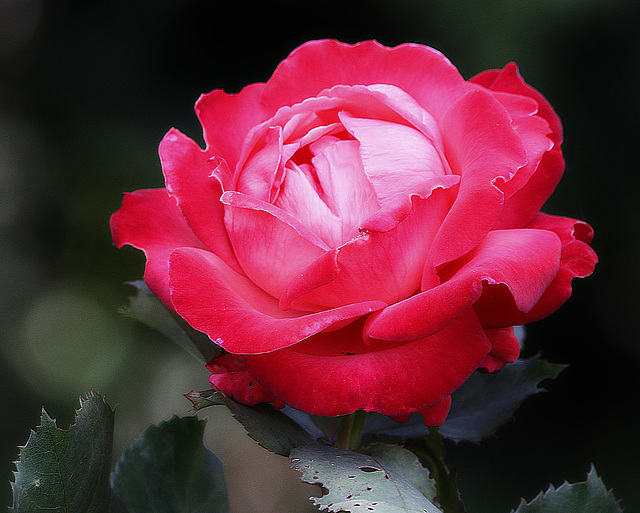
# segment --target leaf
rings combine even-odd
[[[111,479],[113,491],[124,504],[130,513],[221,513],[228,512],[228,499],[222,464],[216,456],[204,447],[202,439],[206,422],[193,417],[174,417],[169,421],[163,422],[157,426],[150,426],[122,453]]]
[[[537,355],[527,359],[522,358],[506,366],[499,373],[491,374],[474,373],[452,397],[452,407],[447,420],[440,429],[442,436],[457,442],[465,440],[478,443],[483,439],[494,434],[497,429],[510,419],[515,411],[527,397],[545,391],[538,385],[548,379],[555,379],[567,365],[548,363]]]
[[[523,500],[515,513],[622,513],[622,509],[611,492],[606,490],[605,485],[597,474],[595,469],[592,465],[586,481],[574,484],[565,483],[557,489],[551,485],[546,493],[541,493],[528,504]]]
[[[528,359],[520,359],[506,366],[499,372],[494,374],[474,373],[452,396],[452,407],[447,419],[440,429],[442,436],[455,442],[464,441],[479,442],[483,439],[494,434],[496,430],[508,420],[523,401],[530,396],[545,390],[538,386],[542,381],[555,378],[567,366],[558,364],[552,364],[535,356]],[[428,435],[429,431],[420,415],[414,414],[407,423],[398,423],[380,414],[370,414],[364,429],[365,434],[376,435],[385,435],[402,438],[420,438]]]
[[[274,410],[273,406],[267,403],[262,403],[255,406],[247,406],[239,403],[227,397],[219,391],[208,390],[203,392],[191,392],[185,395],[192,403],[197,410],[211,405],[224,405],[228,407],[235,419],[241,423],[249,435],[264,448],[279,455],[288,456],[293,448],[313,443],[315,439],[310,435],[297,423],[282,412]]]
[[[428,499],[432,502],[436,502],[437,493],[435,481],[429,476],[429,470],[423,467],[415,454],[397,445],[382,444],[380,443],[366,447],[361,452],[373,457],[379,461],[383,461],[386,469],[403,476],[410,484],[416,488]]]
[[[148,287],[144,281],[139,280],[127,283],[137,288],[137,295],[129,298],[129,305],[121,307],[119,311],[125,315],[141,322],[161,333],[199,360],[209,364],[212,358],[222,355],[222,349],[209,339],[207,335],[194,329],[183,319],[167,308],[162,302]]]
[[[399,447],[370,449],[371,455],[352,452],[329,446],[313,445],[294,449],[291,454],[292,468],[301,472],[303,481],[312,484],[322,485],[325,494],[321,497],[312,497],[313,503],[321,509],[336,512],[344,510],[354,513],[442,513],[439,509],[421,493],[417,486],[421,477],[428,481],[426,469],[415,468],[419,464],[414,456],[401,454],[407,451]],[[404,468],[410,460],[409,468]]]
[[[53,513],[106,513],[109,509],[109,477],[113,436],[114,412],[97,392],[92,391],[80,398],[80,408],[76,412],[76,422],[67,430],[57,429],[56,422],[42,409],[41,424],[36,431],[32,431],[25,446],[20,449],[19,459],[16,463],[15,481],[13,485],[13,513],[26,513],[46,511]]]

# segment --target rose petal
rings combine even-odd
[[[440,426],[445,422],[451,406],[451,396],[447,396],[443,401],[432,407],[416,412],[423,417],[424,425],[429,426]],[[412,414],[408,414],[404,415],[391,417],[394,421],[403,423],[408,422]]]
[[[246,161],[241,162],[242,168],[237,170],[235,184],[233,188],[239,192],[263,201],[269,201],[275,183],[284,166],[282,128],[277,125],[266,129],[263,139],[259,145],[255,146]]]
[[[545,154],[536,171],[525,185],[506,201],[494,226],[495,230],[525,226],[540,210],[560,181],[565,167],[564,159],[560,147],[555,147]]]
[[[435,176],[445,175],[445,171],[439,154],[433,144],[419,131],[406,125],[374,119],[356,118],[346,112],[340,112],[340,119],[349,132],[360,142],[360,152],[365,171],[376,192],[378,202],[382,208],[396,204],[399,198],[404,200],[412,193],[424,195],[423,184]]]
[[[211,175],[218,165],[227,165],[215,159],[211,159],[195,142],[177,130],[172,128],[166,135],[160,144],[159,151],[168,191],[174,197],[188,224],[201,241],[237,271],[241,271],[230,243],[224,223],[224,208],[220,200],[222,189],[221,183]]]
[[[225,224],[236,256],[244,272],[253,282],[275,297],[279,297],[284,287],[300,272],[330,249],[322,240],[292,216],[278,207],[234,191],[230,191],[223,194],[222,201],[226,206]]]
[[[593,231],[587,223],[568,218],[539,213],[528,226],[537,230],[548,230],[559,237],[562,246],[559,270],[536,304],[531,310],[523,312],[518,310],[510,294],[500,285],[486,286],[481,297],[474,306],[484,326],[493,328],[530,323],[548,316],[560,307],[571,295],[571,283],[573,278],[587,276],[592,273],[598,260],[596,254],[588,244],[591,240]]]
[[[151,290],[169,307],[173,309],[169,288],[168,262],[171,252],[178,247],[206,248],[186,223],[174,199],[170,197],[165,189],[147,189],[125,194],[121,208],[112,215],[110,222],[114,243],[119,248],[127,244],[144,251],[147,259],[145,269],[144,279]]]
[[[410,214],[393,229],[385,232],[364,232],[358,237],[340,247],[336,251],[326,255],[303,270],[289,284],[281,295],[281,307],[315,309],[322,307],[334,307],[351,303],[376,299],[392,304],[414,293],[420,285],[422,273],[432,240],[447,212],[450,204],[449,191],[437,188],[426,198],[414,197]]]
[[[449,110],[441,122],[447,157],[453,171],[462,176],[458,197],[434,241],[430,261],[436,266],[457,259],[475,247],[492,227],[502,207],[504,195],[499,186],[511,178],[526,162],[526,153],[521,141],[512,126],[508,113],[490,93],[479,90],[466,95]]]
[[[278,306],[278,302],[245,277],[235,272],[213,253],[190,248],[180,248],[173,252],[170,258],[169,272],[172,298],[176,311],[196,329],[205,333],[215,342],[229,352],[237,354],[258,354],[287,347],[343,321],[350,321],[386,306],[379,301],[353,304],[340,308],[314,313],[294,311],[282,311]]]
[[[557,235],[546,230],[526,229],[491,231],[480,245],[466,257],[446,269],[448,281],[395,304],[371,316],[365,329],[365,336],[386,340],[413,340],[431,335],[442,329],[464,312],[477,300],[487,284],[505,284],[518,309],[529,312],[558,272],[560,253],[560,241]]]
[[[540,92],[524,82],[515,63],[510,63],[500,70],[488,70],[477,75],[468,81],[478,84],[495,91],[501,91],[513,93],[532,98],[538,103],[538,114],[547,121],[552,131],[550,137],[557,147],[562,141],[563,134],[561,121],[552,106]]]
[[[447,58],[435,49],[416,44],[404,44],[390,49],[372,40],[351,45],[332,40],[320,40],[305,43],[292,52],[277,68],[267,83],[262,99],[266,104],[272,106],[292,105],[319,94],[322,90],[330,88],[336,84],[355,85],[387,84],[396,86],[405,91],[429,112],[437,118],[443,114],[449,106],[466,92],[474,87],[466,82]]]
[[[324,147],[312,160],[314,164],[316,176],[307,176],[299,167],[292,163],[287,167],[286,176],[275,204],[298,220],[313,232],[330,248],[336,248],[356,236],[362,222],[379,209],[375,192],[365,173],[360,160],[358,143],[354,141],[338,141]]]
[[[492,373],[501,370],[505,364],[513,362],[517,360],[520,354],[520,340],[515,336],[513,327],[509,327],[494,329],[486,329],[485,332],[491,344],[491,350],[480,365],[480,370]]]
[[[440,404],[470,376],[489,351],[490,345],[475,315],[471,310],[445,329],[431,337],[412,342],[399,344],[377,342],[369,346],[362,341],[362,322],[357,322],[335,332],[318,334],[301,343],[279,351],[259,355],[243,356],[243,360],[250,373],[278,398],[294,408],[308,413],[326,416],[345,415],[359,409],[395,416],[423,410]]]
[[[231,170],[234,170],[240,158],[244,139],[252,128],[267,119],[268,115],[261,100],[264,84],[258,83],[247,86],[239,94],[228,94],[221,90],[216,90],[201,96],[196,103],[195,109],[203,129],[208,153],[225,159]]]
[[[248,371],[242,361],[241,357],[229,354],[226,354],[212,360],[206,367],[212,373],[208,380],[214,388],[243,404],[251,406],[264,402],[273,403],[275,408],[280,409],[286,405],[277,399],[256,380]]]
[[[525,185],[536,171],[543,157],[554,145],[553,141],[547,136],[552,132],[546,120],[537,115],[538,105],[533,99],[511,93],[495,92],[493,94],[507,110],[511,118],[513,127],[523,143],[527,156],[527,164],[518,170],[515,176],[501,186],[507,200],[511,196]]]

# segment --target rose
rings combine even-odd
[[[591,274],[597,258],[588,245],[593,232],[585,222],[538,212],[563,173],[561,122],[546,99],[522,80],[514,63],[464,81],[452,64],[436,50],[411,43],[390,49],[372,41],[352,45],[327,40],[305,43],[281,63],[267,83],[252,84],[234,96],[219,90],[203,95],[195,106],[206,140],[206,150],[173,128],[159,146],[167,189],[141,190],[128,195],[110,223],[117,247],[128,244],[146,251],[145,281],[164,303],[225,350],[209,364],[211,385],[249,406],[264,401],[318,415],[336,416],[362,409],[402,419],[419,411],[428,425],[442,424],[450,406],[450,395],[476,370],[495,372],[520,354],[512,326],[537,320],[555,311],[571,294],[571,279]]]

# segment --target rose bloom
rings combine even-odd
[[[205,150],[176,129],[169,130],[159,148],[167,188],[140,190],[126,195],[122,206],[112,217],[111,226],[116,246],[131,245],[146,252],[145,282],[163,303],[225,350],[209,364],[211,386],[247,405],[268,402],[323,416],[337,416],[361,410],[378,412],[401,420],[418,411],[429,426],[444,422],[455,390],[475,371],[495,372],[519,357],[520,345],[512,327],[548,316],[570,297],[572,278],[590,275],[597,259],[589,244],[593,230],[584,222],[539,212],[563,173],[561,122],[545,97],[524,82],[514,64],[464,80],[447,58],[432,48],[411,43],[389,48],[372,41],[349,45],[332,40],[310,41],[289,54],[266,83],[251,84],[236,95],[217,90],[199,97],[195,109],[204,131]]]

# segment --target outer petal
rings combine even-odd
[[[405,44],[392,48],[385,47],[372,40],[350,45],[333,40],[319,40],[306,43],[294,50],[277,68],[265,87],[263,99],[269,106],[293,105],[337,84],[354,85],[390,84],[401,88],[437,118],[454,102],[473,87],[462,78],[457,70],[446,57],[436,50],[419,44]]]
[[[440,426],[445,422],[451,406],[451,396],[449,396],[441,402],[434,406],[418,412],[423,418],[424,424],[427,426]],[[412,413],[403,415],[390,417],[395,421],[403,423],[408,422],[412,414]]]
[[[359,409],[395,416],[420,411],[439,404],[461,385],[478,366],[490,349],[490,345],[475,315],[470,311],[435,336],[409,343],[385,343],[365,344],[362,339],[362,323],[358,322],[331,333],[320,334],[294,346],[271,353],[242,357],[247,369],[265,388],[291,407],[313,414],[328,416],[344,415]]]
[[[176,311],[196,329],[205,333],[216,343],[229,352],[237,354],[256,354],[273,351],[290,346],[336,324],[350,321],[384,307],[384,303],[377,301],[349,305],[341,308],[315,313],[290,311],[284,312],[278,306],[278,302],[255,285],[250,280],[234,271],[213,253],[189,248],[179,248],[171,255],[169,272],[172,298]]]
[[[215,253],[237,271],[241,270],[231,247],[224,223],[224,208],[220,200],[222,189],[221,183],[212,174],[218,165],[227,165],[218,159],[212,159],[192,140],[177,130],[172,128],[160,143],[159,151],[168,191],[176,200],[187,222],[195,234]]]
[[[491,343],[492,348],[480,366],[480,370],[487,372],[496,372],[504,367],[505,364],[514,362],[520,355],[520,340],[515,336],[513,326],[502,328],[484,330]]]
[[[235,169],[240,157],[244,140],[250,130],[268,117],[261,101],[261,94],[265,84],[258,83],[247,86],[239,94],[228,94],[221,90],[215,90],[207,94],[202,95],[197,101],[195,109],[204,130],[204,137],[207,144],[207,153],[226,159],[231,170]]]
[[[214,388],[221,391],[226,395],[235,399],[243,404],[251,406],[264,402],[273,403],[277,409],[284,407],[285,404],[259,384],[246,368],[240,356],[226,354],[211,361],[207,368],[211,373],[209,381]]]
[[[593,234],[591,227],[584,222],[564,217],[551,216],[540,212],[532,221],[529,226],[538,230],[547,230],[558,235],[562,245],[560,265],[557,273],[534,307],[527,312],[519,311],[509,293],[501,285],[490,285],[485,288],[481,297],[474,306],[484,326],[496,328],[529,323],[546,317],[559,308],[571,296],[571,282],[574,277],[586,277],[592,273],[597,262],[597,257],[594,251],[588,245],[592,238]]]
[[[147,189],[125,194],[121,208],[112,215],[110,222],[114,243],[119,248],[127,244],[144,251],[147,259],[144,278],[148,286],[168,307],[173,309],[169,291],[168,264],[169,256],[173,250],[179,247],[188,247],[201,248],[205,247],[187,225],[174,199],[170,197],[165,189]]]
[[[550,137],[555,144],[559,145],[562,141],[563,134],[561,121],[551,105],[541,93],[524,82],[515,63],[509,63],[501,70],[488,70],[477,75],[468,81],[478,84],[495,91],[501,91],[513,93],[533,98],[539,104],[538,114],[548,122],[553,134]]]
[[[547,121],[537,115],[538,104],[531,98],[510,93],[494,92],[494,96],[507,110],[511,119],[512,126],[521,139],[527,155],[527,162],[525,166],[518,170],[514,177],[505,183],[501,187],[507,199],[524,186],[536,171],[543,157],[555,145],[548,136],[551,132]]]
[[[502,105],[488,92],[476,91],[466,95],[451,108],[443,118],[441,125],[447,155],[453,172],[462,176],[458,197],[434,242],[430,259],[435,267],[460,257],[475,247],[493,226],[502,206],[504,197],[500,185],[514,176],[518,169],[526,164],[526,153],[520,139],[511,125],[510,117]]]
[[[528,311],[532,309],[558,271],[560,252],[560,241],[557,235],[546,230],[520,229],[494,231],[490,232],[480,246],[466,258],[453,264],[446,269],[448,281],[393,305],[370,317],[368,324],[365,329],[365,336],[386,340],[414,340],[436,333],[462,314],[479,298],[485,284],[505,284],[518,309]]]
[[[493,229],[502,229],[526,226],[530,221],[540,210],[560,181],[565,167],[564,159],[560,147],[558,145],[545,154],[536,171],[525,185],[506,201],[500,214]]]
[[[511,63],[501,70],[488,70],[474,77],[469,81],[483,86],[493,91],[502,91],[528,97],[536,101],[538,105],[537,116],[546,120],[552,132],[548,136],[554,144],[553,149],[545,154],[536,171],[526,185],[506,202],[502,213],[495,227],[499,229],[523,226],[535,216],[556,187],[564,172],[564,162],[560,147],[563,137],[563,131],[561,121],[551,105],[541,93],[524,82],[518,71],[517,64]]]

